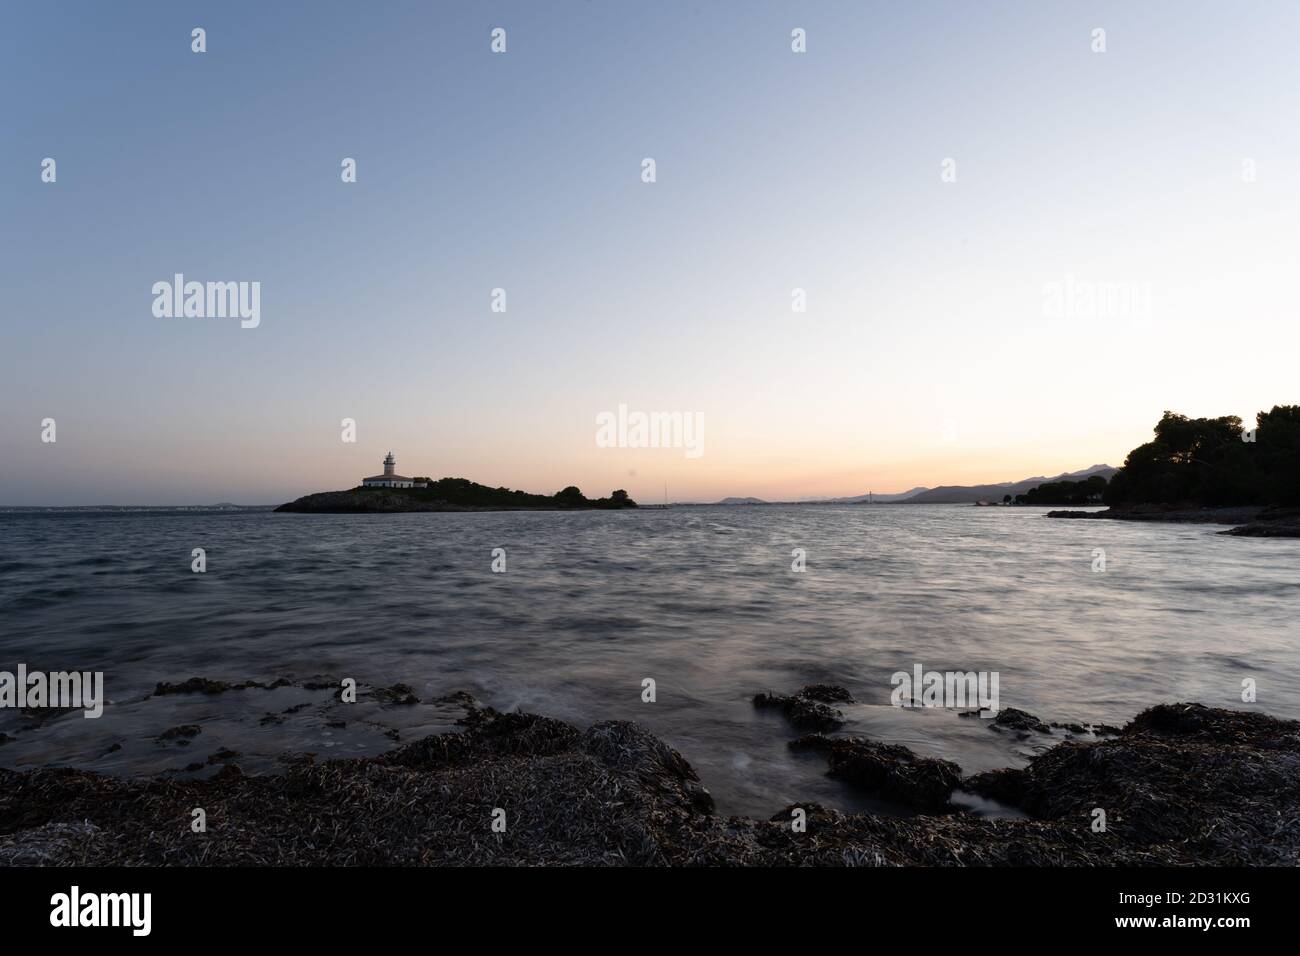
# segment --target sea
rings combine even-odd
[[[0,767],[77,766],[123,775],[204,775],[234,761],[248,772],[275,772],[292,759],[365,756],[454,726],[455,712],[437,699],[464,690],[491,708],[546,714],[584,727],[601,720],[635,720],[688,759],[723,813],[767,817],[796,801],[893,813],[826,774],[825,758],[787,746],[799,733],[779,711],[753,706],[759,692],[790,693],[809,683],[840,684],[852,694],[841,730],[954,761],[967,773],[1018,765],[1076,732],[1017,733],[951,705],[896,707],[897,674],[922,671],[996,673],[1001,707],[1022,709],[1049,723],[1121,725],[1157,702],[1191,701],[1300,719],[1300,540],[1224,537],[1219,526],[1048,519],[1041,508],[900,504],[676,507],[622,511],[310,515],[249,509],[0,512],[0,670],[102,671],[107,704],[101,719],[0,710]],[[157,684],[192,678],[291,685],[208,694],[152,695]],[[364,692],[354,707],[302,686],[355,680]],[[404,683],[422,703],[394,705],[365,691]],[[1014,815],[1010,809],[962,794],[973,812]]]

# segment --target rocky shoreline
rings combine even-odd
[[[1186,524],[1217,524],[1234,526],[1218,533],[1225,535],[1255,537],[1300,537],[1300,509],[1258,506],[1218,508],[1204,508],[1176,505],[1138,505],[1125,507],[1113,507],[1099,511],[1057,510],[1048,512],[1047,517],[1070,519],[1099,519]]]
[[[123,778],[77,769],[0,770],[0,865],[1189,865],[1300,865],[1300,722],[1182,703],[1151,707],[1121,729],[1069,728],[1065,740],[1031,759],[1028,766],[965,776],[953,762],[919,757],[905,747],[857,737],[825,736],[836,725],[832,702],[852,700],[843,688],[817,684],[787,697],[763,695],[759,705],[781,707],[793,725],[820,731],[791,740],[790,746],[822,753],[832,777],[910,808],[913,816],[847,813],[806,802],[775,809],[770,819],[717,816],[709,793],[682,755],[633,722],[603,721],[584,730],[542,715],[497,712],[460,693],[436,702],[461,712],[457,730],[432,734],[376,756],[320,761],[304,754],[276,774],[246,774],[231,753],[207,779]],[[982,818],[950,802],[959,788],[1017,807],[1026,819]],[[1027,713],[1007,711],[998,730],[1051,732],[1052,726]],[[230,685],[194,681],[160,686],[156,694],[222,694]],[[384,688],[392,707],[410,702],[409,687]],[[205,811],[206,833],[190,827],[196,807]],[[1105,829],[1096,830],[1097,809],[1105,812]],[[499,810],[505,830],[492,829]]]
[[[454,504],[445,500],[420,500],[411,495],[392,491],[371,489],[355,490],[312,493],[279,506],[273,510],[282,513],[352,514],[426,512],[460,512],[510,510],[501,506],[491,507],[478,507]],[[534,506],[522,506],[512,510],[541,510]]]

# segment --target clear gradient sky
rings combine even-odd
[[[405,475],[457,476],[548,493],[572,482],[594,496],[622,486],[638,499],[703,500],[742,494],[780,500],[1015,479],[1122,461],[1167,407],[1191,415],[1242,414],[1300,399],[1296,278],[1300,255],[1300,3],[970,2],[165,3],[6,3],[0,9],[0,505],[270,503],[359,482],[392,448]],[[189,279],[260,281],[261,325],[253,330],[228,319],[154,318],[151,285],[180,271]],[[618,407],[701,414],[705,452],[597,448],[595,416]],[[1051,314],[1044,290],[1066,280],[1150,290],[1150,307],[1117,315]],[[490,29],[507,29],[508,53],[489,51]],[[342,158],[358,160],[358,183],[340,182]],[[507,289],[508,312],[489,311],[492,288]],[[790,52],[792,28],[807,30],[807,54]],[[340,441],[342,418],[357,419],[358,442]],[[207,29],[207,53],[190,52],[194,26]],[[40,182],[43,158],[57,160],[57,183]],[[642,158],[657,160],[657,183],[641,182]],[[807,313],[791,311],[791,289],[807,290]],[[45,417],[57,420],[57,443],[40,441]],[[957,181],[941,182],[941,161],[956,159]],[[1091,50],[1096,27],[1106,29],[1106,53]]]

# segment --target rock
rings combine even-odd
[[[815,701],[825,703],[853,703],[854,700],[848,690],[837,685],[823,684],[813,684],[804,686],[797,694]]]
[[[966,779],[964,788],[1017,806],[1038,820],[1069,822],[1071,826],[1085,827],[1095,807],[1106,811],[1108,831],[1128,847],[1200,860],[1294,866],[1300,864],[1300,743],[1300,724],[1256,713],[1220,710],[1193,703],[1156,706],[1138,715],[1115,739],[1095,743],[1068,741],[1034,757],[1022,771],[994,771]]]
[[[769,817],[770,822],[782,825],[794,833],[793,823],[795,819],[794,811],[801,809],[804,813],[805,834],[816,835],[825,827],[836,823],[843,819],[843,813],[813,802],[791,804]]]
[[[950,796],[960,781],[962,769],[951,761],[919,757],[905,746],[880,743],[859,737],[833,738],[828,751],[829,774],[886,799],[929,813],[941,812],[947,808]]]
[[[634,723],[626,721],[606,721],[595,724],[582,735],[578,745],[582,751],[598,758],[608,767],[620,773],[632,775],[660,801],[686,812],[712,814],[715,805],[711,794],[702,785],[694,770],[678,752]]]
[[[1032,731],[1043,733],[1051,733],[1050,727],[1034,715],[1015,708],[1006,708],[999,711],[992,723],[996,726],[1015,730]]]
[[[1089,518],[1186,524],[1228,524],[1237,526],[1216,533],[1224,535],[1255,537],[1300,537],[1300,509],[1289,507],[1234,506],[1228,507],[1202,507],[1192,503],[1150,503],[1124,506],[1113,506],[1105,510],[1088,512],[1061,510],[1047,512],[1048,518]]]
[[[37,727],[43,726],[46,722],[82,711],[84,708],[73,706],[68,707],[50,706],[24,706],[19,709],[19,713],[24,720]]]
[[[168,742],[173,741],[181,745],[188,745],[192,739],[201,733],[201,727],[196,724],[188,724],[170,728],[166,730],[156,738],[160,742]]]
[[[444,500],[435,499],[402,490],[357,488],[351,490],[313,493],[277,507],[276,512],[347,514],[458,511],[479,510],[456,506]]]
[[[824,754],[829,753],[833,740],[821,734],[807,734],[789,742],[787,747],[796,751],[811,751]]]
[[[798,729],[824,731],[837,729],[844,724],[842,712],[830,706],[829,702],[852,702],[853,698],[846,689],[834,685],[815,684],[805,686],[793,695],[787,696],[765,693],[756,694],[753,700],[754,706],[760,708],[776,708],[781,710],[791,725]]]
[[[1064,723],[1054,721],[1050,723],[1050,727],[1060,729],[1066,730],[1073,734],[1081,735],[1087,732],[1085,727],[1081,724],[1072,722]]]
[[[310,706],[310,702],[304,702],[285,709],[278,714],[268,713],[261,718],[259,722],[262,725],[278,724],[283,723],[287,716],[293,715]]]
[[[479,709],[479,704],[471,694],[463,691],[457,691],[450,694],[435,698],[430,702],[437,705],[457,706],[467,711]]]
[[[1052,730],[1050,726],[1035,716],[1024,711],[1014,708],[1005,708],[998,711],[995,717],[989,718],[980,718],[987,720],[990,728],[996,730],[1003,729],[1023,732],[1026,737],[1029,731],[1050,734]],[[966,717],[978,717],[980,712],[976,710],[962,712],[959,716]]]
[[[1194,703],[1160,704],[1142,712],[1119,732],[1125,736],[1145,734],[1240,746],[1299,747],[1300,724],[1258,713],[1217,709]]]
[[[1271,538],[1275,537],[1294,538],[1300,537],[1300,521],[1278,522],[1268,522],[1260,521],[1250,523],[1222,531],[1217,533],[1224,535]]]
[[[1018,806],[1022,801],[1027,785],[1026,771],[1022,769],[1006,768],[985,772],[965,779],[962,784],[962,788],[1012,806]]]
[[[419,699],[408,685],[399,683],[388,687],[377,687],[370,692],[370,696],[386,704],[412,705],[420,703]]]
[[[291,686],[292,682],[285,678],[280,678],[270,683],[263,683],[251,680],[236,684],[225,681],[194,677],[178,684],[161,682],[156,685],[153,695],[159,696],[188,693],[220,694],[230,690],[249,689],[273,689],[286,686]]]
[[[416,741],[376,759],[388,764],[433,769],[462,765],[467,761],[489,756],[498,757],[521,753],[536,755],[554,754],[574,747],[580,736],[579,732],[567,723],[538,715],[518,713],[498,713],[489,707],[472,712],[466,721],[467,730],[463,733],[438,734]]]
[[[1191,502],[1175,503],[1154,503],[1113,506],[1101,511],[1089,512],[1049,512],[1047,517],[1089,517],[1105,519],[1147,522],[1189,524],[1203,523],[1218,524],[1239,524],[1259,518],[1265,509],[1258,506],[1203,507]]]

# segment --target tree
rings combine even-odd
[[[1191,419],[1167,410],[1154,428],[1154,439],[1129,452],[1122,469],[1113,477],[1105,497],[1107,504],[1161,503],[1194,506],[1217,506],[1300,503],[1300,406],[1276,406],[1269,412],[1258,412],[1253,436],[1243,433],[1241,419],[1235,416]]]
[[[568,486],[563,489],[554,495],[555,501],[563,507],[579,507],[587,504],[587,499],[576,486]]]
[[[1256,419],[1256,459],[1261,478],[1261,489],[1267,500],[1273,503],[1287,505],[1300,505],[1300,406],[1275,406],[1268,412],[1259,412]]]
[[[1031,505],[1077,505],[1093,503],[1100,499],[1107,487],[1107,481],[1103,476],[1094,474],[1085,479],[1077,481],[1064,480],[1053,482],[1046,482],[1015,497],[1016,503]]]

